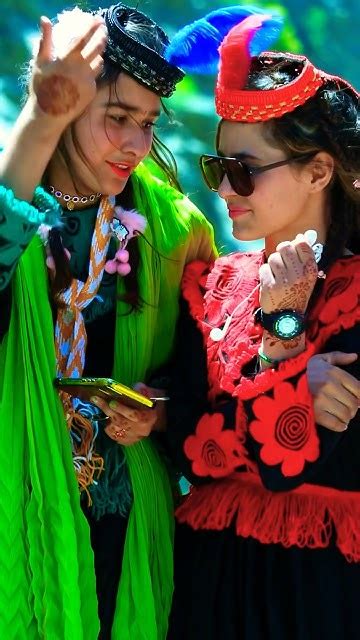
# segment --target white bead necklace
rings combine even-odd
[[[88,196],[81,196],[65,194],[59,190],[57,190],[52,186],[50,184],[49,188],[50,192],[54,197],[58,199],[62,199],[66,204],[67,209],[73,210],[77,204],[82,204],[93,203],[101,197],[101,193],[92,194]]]

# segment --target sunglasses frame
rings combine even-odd
[[[301,161],[314,157],[314,153],[297,156],[287,158],[281,161],[258,167],[251,167],[246,163],[239,159],[234,157],[230,157],[207,154],[201,155],[199,159],[200,168],[204,181],[211,191],[216,192],[217,193],[222,181],[226,175],[233,190],[239,195],[244,197],[248,197],[254,192],[255,188],[254,180],[252,178],[257,175],[272,169],[283,166],[292,162]],[[238,185],[234,184],[233,177],[226,169],[226,165],[221,163],[222,161],[226,162],[230,161],[235,163],[246,172],[249,179],[249,184],[251,187],[251,191],[247,190],[247,193],[240,193]],[[217,189],[212,187],[207,179],[205,172],[203,168],[203,163],[205,159],[219,161],[224,173]]]

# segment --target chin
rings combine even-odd
[[[243,228],[241,224],[237,224],[234,220],[232,234],[234,238],[238,240],[243,242],[248,241],[255,241],[259,240],[264,237],[258,233],[254,230],[247,228]]]
[[[119,194],[124,190],[129,178],[122,180],[117,179],[116,181],[107,181],[101,184],[100,191],[102,194],[110,196],[115,196]]]

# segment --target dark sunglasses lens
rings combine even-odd
[[[225,170],[229,180],[231,186],[237,194],[246,197],[252,194],[254,190],[254,186],[252,182],[251,176],[248,169],[246,165],[237,160],[233,159],[223,159]]]
[[[221,165],[219,159],[210,157],[202,156],[200,164],[203,176],[207,184],[212,191],[217,191],[222,181],[224,174],[224,170]]]
[[[207,156],[202,156],[200,164],[203,176],[208,187],[214,191],[218,190],[226,172],[231,186],[237,194],[246,197],[252,194],[254,190],[254,186],[248,169],[246,165],[235,159],[227,158],[222,158]]]

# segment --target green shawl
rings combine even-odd
[[[135,208],[146,217],[148,223],[145,233],[146,242],[139,239],[141,262],[139,275],[140,293],[146,304],[141,313],[125,315],[129,307],[119,302],[118,309],[115,349],[114,378],[132,386],[135,382],[147,380],[151,374],[169,358],[173,344],[178,313],[178,304],[181,278],[185,264],[196,258],[210,260],[215,254],[212,228],[205,218],[187,198],[150,174],[144,166],[140,166],[133,178]],[[147,439],[131,447],[124,448],[133,492],[133,503],[125,546],[125,551],[112,636],[113,640],[162,640],[166,635],[168,614],[170,610],[172,593],[172,520],[167,520],[165,500],[162,496],[166,488],[169,509],[170,502],[169,483],[164,481],[164,468],[151,441]],[[146,529],[144,517],[146,505],[148,508],[147,517],[163,520],[157,525],[164,535],[164,526],[168,535],[165,540],[149,537],[149,522]],[[134,589],[131,598],[135,598],[136,593],[144,594],[151,588],[154,597],[152,602],[143,600],[142,594],[134,604],[132,618],[130,611],[129,586],[131,581]],[[153,557],[153,571],[144,577],[144,567],[149,565],[145,556],[140,556],[139,549]],[[142,587],[134,578],[133,572],[142,567]],[[158,502],[162,500],[162,507],[154,511],[156,495]],[[137,518],[139,526],[131,527],[133,518]],[[123,292],[123,280],[119,279],[119,292]],[[130,626],[125,629],[123,623],[125,618]],[[150,531],[156,531],[155,523]],[[134,537],[134,530],[140,539]]]
[[[79,506],[79,493],[73,467],[70,442],[62,406],[52,384],[55,376],[55,357],[52,314],[48,300],[48,280],[41,242],[36,237],[24,253],[13,277],[12,284],[13,303],[9,329],[0,348],[0,426],[1,430],[0,547],[0,637],[9,640],[26,640],[43,638],[96,639],[99,627],[93,563],[88,526]]]
[[[80,508],[69,439],[61,405],[52,384],[55,373],[55,359],[52,316],[49,302],[47,274],[40,242],[36,237],[24,252],[12,280],[13,303],[9,330],[0,347],[0,416],[2,465],[0,499],[0,598],[1,604],[0,637],[9,640],[48,638],[96,640],[99,628],[92,556],[88,526]],[[118,302],[115,353],[114,377],[127,384],[144,379],[168,358],[171,351],[178,308],[179,285],[184,264],[194,258],[209,259],[213,251],[212,228],[188,200],[169,187],[151,177],[143,166],[133,177],[136,208],[148,218],[147,238],[165,260],[142,240],[140,249],[142,261],[140,280],[141,293],[148,303],[141,314],[122,315],[122,304]],[[133,505],[130,513],[112,637],[117,640],[165,640],[172,593],[172,498],[166,470],[150,439],[124,449],[133,491]]]

